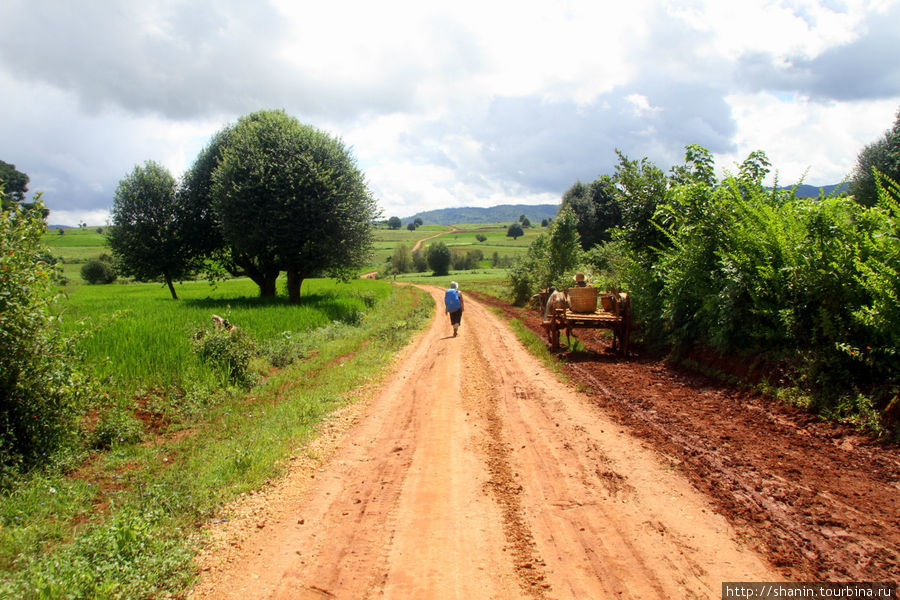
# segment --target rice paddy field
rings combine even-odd
[[[258,297],[258,288],[249,280],[242,278],[221,282],[214,287],[204,280],[176,284],[180,300],[173,300],[163,285],[151,283],[70,286],[61,308],[63,328],[70,332],[85,331],[78,343],[78,349],[96,377],[121,390],[134,390],[142,388],[181,388],[199,383],[215,384],[222,374],[212,370],[192,351],[191,340],[195,333],[212,325],[212,315],[218,315],[246,331],[258,342],[264,345],[299,338],[303,333],[333,323],[358,324],[369,306],[389,296],[390,288],[386,282],[361,280],[346,284],[320,279],[305,281],[302,291],[303,305],[288,305],[286,298],[264,299]]]

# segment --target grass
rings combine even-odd
[[[206,282],[187,282],[176,286],[180,300],[172,300],[167,290],[161,284],[141,284],[94,286],[80,285],[71,287],[61,314],[64,329],[72,332],[86,328],[89,332],[77,345],[96,378],[110,382],[114,388],[132,391],[139,388],[170,387],[186,387],[186,382],[214,384],[221,374],[210,371],[192,351],[190,335],[211,324],[211,316],[215,314],[246,330],[260,343],[274,342],[335,321],[346,323],[357,323],[368,304],[382,299],[390,293],[388,283],[366,280],[345,284],[319,279],[307,280],[302,287],[302,306],[289,305],[284,298],[266,299],[256,297],[257,287],[247,278],[223,281],[215,287]]]
[[[365,301],[366,313],[354,323],[333,320],[323,325],[308,324],[302,335],[309,353],[307,358],[270,372],[267,380],[248,392],[236,388],[208,390],[203,409],[192,421],[181,424],[181,432],[144,430],[141,441],[114,441],[109,450],[95,454],[70,474],[51,469],[28,475],[0,497],[0,598],[144,598],[183,593],[193,578],[192,558],[198,543],[198,524],[221,516],[220,507],[282,472],[288,456],[310,440],[320,419],[347,401],[353,390],[382,376],[391,356],[429,317],[434,307],[430,297],[409,286],[390,288],[385,282],[357,282],[343,288],[331,288],[323,281],[320,295],[334,294],[333,302],[348,296],[351,306],[360,292],[374,292],[376,297]],[[114,295],[113,301],[141,303],[144,296],[155,310],[131,311],[119,320],[142,321],[155,319],[165,303],[157,302],[153,286],[121,286],[135,289],[135,294]],[[275,331],[265,314],[283,307],[258,305],[245,310],[259,314],[256,332]],[[239,303],[236,289],[224,290],[210,301]],[[187,301],[167,303],[177,308],[169,317],[178,317],[179,309],[189,316],[196,308]],[[69,300],[96,308],[101,300],[90,295]],[[200,309],[207,312],[206,298],[199,298]],[[184,316],[175,322],[190,323],[194,317]]]

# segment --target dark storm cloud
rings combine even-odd
[[[649,82],[643,85],[615,90],[596,99],[588,105],[578,105],[572,102],[545,102],[533,97],[495,99],[484,122],[471,129],[484,148],[485,167],[493,177],[513,181],[537,192],[561,192],[577,179],[589,180],[599,175],[612,173],[617,160],[614,150],[619,149],[632,158],[648,157],[664,169],[682,160],[684,145],[697,143],[715,152],[726,152],[735,149],[731,139],[737,128],[722,90],[700,84]],[[650,107],[645,108],[627,99],[636,93],[646,98]]]
[[[795,91],[817,100],[867,100],[889,98],[900,94],[900,5],[894,5],[883,13],[870,14],[863,26],[861,36],[853,42],[831,48],[812,59],[800,57],[789,58],[786,64],[778,65],[771,55],[759,52],[742,56],[736,69],[739,85],[754,90],[772,90]]]

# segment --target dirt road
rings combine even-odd
[[[289,475],[273,487],[232,507],[232,519],[211,528],[212,541],[201,563],[202,575],[191,598],[550,598],[719,598],[722,581],[777,581],[781,576],[736,539],[734,530],[677,471],[669,459],[651,450],[606,417],[588,397],[562,384],[522,347],[513,334],[488,310],[469,297],[459,337],[455,338],[443,313],[404,351],[387,383],[367,400],[357,402],[332,423],[308,455],[298,456]],[[441,305],[441,290],[429,290]]]

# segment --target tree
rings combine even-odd
[[[624,154],[616,150],[619,160],[613,180],[618,190],[618,199],[622,220],[622,238],[642,256],[641,261],[646,267],[652,263],[654,250],[665,246],[669,243],[667,236],[657,226],[653,220],[658,207],[665,201],[668,184],[668,180],[664,172],[656,166],[646,157],[638,161],[628,159]]]
[[[514,240],[523,235],[525,235],[521,225],[518,223],[512,223],[508,228],[506,235],[506,237],[512,237]]]
[[[402,223],[400,218],[395,216],[391,216],[387,222],[388,228],[393,230],[401,227]]]
[[[391,258],[392,270],[398,273],[404,273],[411,272],[414,267],[412,254],[409,249],[405,244],[400,244],[395,250]]]
[[[526,219],[526,216],[524,213],[520,215],[518,221],[523,224]]]
[[[882,138],[864,147],[858,156],[857,163],[850,186],[849,192],[854,198],[856,202],[864,206],[876,206],[878,199],[878,194],[873,167],[894,181],[900,181],[900,109],[892,129],[886,131]]]
[[[210,196],[225,241],[236,255],[251,258],[259,263],[287,272],[287,288],[291,303],[299,304],[302,281],[321,271],[347,278],[368,259],[372,245],[371,223],[378,215],[377,207],[354,160],[341,141],[290,116],[281,110],[257,112],[240,118],[222,148],[218,165],[213,172]],[[275,294],[274,281],[259,289],[262,296]]]
[[[476,240],[479,242],[484,242],[488,239],[487,238],[485,235],[482,234],[477,234],[476,236]]]
[[[415,226],[418,227],[422,226],[423,225],[423,221],[420,217],[416,217],[414,221]]]
[[[27,185],[30,181],[29,176],[17,170],[13,164],[0,160],[0,185],[4,185],[6,194],[3,197],[2,210],[10,210],[14,204],[24,202],[27,189]]]
[[[545,218],[546,219],[542,219],[541,223],[541,227],[547,227],[549,224],[549,220]]]
[[[548,273],[550,282],[560,284],[563,275],[577,267],[581,257],[581,243],[578,230],[578,219],[574,212],[569,208],[564,207],[557,216],[549,233],[548,258]]]
[[[521,222],[522,227],[524,228],[528,228],[532,226],[530,221],[526,216]]]
[[[173,283],[191,274],[193,266],[179,233],[180,229],[176,216],[176,182],[166,168],[154,161],[148,161],[142,166],[135,166],[134,170],[120,181],[115,193],[111,217],[112,226],[108,234],[108,242],[118,263],[122,274],[133,277],[139,281],[150,281],[162,278],[168,287],[173,299],[178,299]]]
[[[570,207],[578,218],[578,230],[582,246],[586,250],[598,243],[609,241],[611,237],[611,230],[622,224],[622,218],[617,196],[618,192],[611,177],[603,176],[587,185],[578,181],[568,190],[563,195],[561,207]]]
[[[417,227],[416,228],[416,224],[414,222],[410,222],[409,224],[408,222],[407,229],[410,231],[415,231]]]
[[[448,274],[452,259],[452,254],[449,248],[442,242],[431,243],[426,251],[426,255],[428,266],[432,269],[434,276],[444,276]]]

